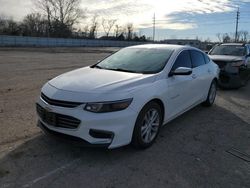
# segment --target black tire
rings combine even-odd
[[[132,140],[132,144],[135,148],[140,149],[145,149],[151,146],[155,141],[159,133],[160,129],[162,125],[163,120],[163,116],[161,107],[155,102],[151,102],[147,104],[146,104],[138,115],[133,134]],[[147,116],[148,115],[153,112],[157,112],[159,117],[160,118],[156,120],[155,123],[152,122],[151,129],[152,130],[146,129],[144,127],[148,127],[149,123],[145,123],[148,122],[145,118],[148,119]],[[158,130],[153,132],[152,137],[153,139],[148,142],[145,141],[146,137],[142,132],[145,132],[145,130],[153,131],[153,129],[156,129],[156,126],[153,128],[153,124],[156,124],[159,123]],[[146,131],[147,133],[145,134],[148,134],[148,131]],[[154,134],[154,139],[153,137]]]
[[[214,103],[216,97],[217,91],[217,83],[214,79],[213,81],[210,86],[210,87],[206,101],[203,102],[202,105],[208,107],[212,106]],[[215,96],[211,98],[214,98],[212,99],[210,98],[212,94]],[[216,94],[212,93],[212,92],[216,92],[214,93]],[[215,91],[214,90],[215,88]]]

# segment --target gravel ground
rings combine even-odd
[[[42,133],[36,126],[35,102],[40,93],[40,89],[45,82],[62,73],[88,65],[93,64],[117,49],[107,48],[102,49],[86,48],[71,48],[41,49],[25,48],[21,49],[9,48],[0,48],[0,184],[0,188],[15,187],[56,187],[60,188],[69,187],[96,187],[100,188],[131,187],[233,187],[249,187],[250,181],[250,84],[246,87],[236,90],[219,91],[215,106],[208,108],[198,106],[165,126],[162,130],[156,143],[149,149],[142,151],[138,151],[129,146],[110,151],[102,149],[84,148],[52,139]]]

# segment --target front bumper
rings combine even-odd
[[[225,71],[221,71],[219,75],[219,82],[218,80],[219,86],[220,86],[224,88],[237,88],[243,86],[242,80],[239,74],[235,73],[229,73]]]
[[[56,138],[64,141],[67,142],[73,143],[79,146],[90,147],[98,147],[107,148],[111,145],[109,144],[96,144],[94,145],[78,137],[72,136],[55,131],[51,130],[44,124],[40,121],[38,120],[37,126],[41,128],[45,133]]]
[[[84,105],[81,105],[75,108],[68,108],[56,106],[53,106],[47,103],[41,98],[38,99],[38,105],[45,109],[49,109],[50,111],[54,113],[72,117],[81,121],[78,127],[74,129],[69,129],[61,127],[57,127],[49,124],[44,121],[40,116],[38,116],[39,122],[39,126],[46,132],[52,133],[54,135],[61,136],[65,135],[75,139],[85,142],[88,147],[90,145],[95,146],[102,146],[107,147],[110,149],[116,148],[121,146],[128,145],[131,141],[135,123],[138,114],[132,109],[128,108],[125,110],[117,112],[105,113],[101,113],[99,114],[88,112],[84,110],[83,111]]]
[[[221,68],[219,76],[219,85],[224,88],[238,88],[246,85],[246,84],[250,77],[250,68],[249,70],[246,66],[234,67],[229,63],[227,63],[227,64],[225,67]]]

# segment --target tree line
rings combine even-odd
[[[124,26],[120,26],[118,23],[118,20],[105,18],[101,18],[95,14],[88,24],[82,28],[77,27],[82,21],[86,20],[86,14],[87,10],[80,9],[81,0],[33,0],[36,10],[36,11],[25,16],[22,21],[17,22],[12,19],[8,18],[0,17],[0,34],[5,35],[27,36],[38,37],[47,37],[70,38],[84,38],[95,39],[98,37],[97,33],[101,33],[100,30],[102,30],[103,35],[100,39],[119,40],[124,40],[147,41],[146,36],[138,36],[134,31],[134,27],[132,23],[129,23]]]
[[[37,37],[47,37],[70,38],[82,38],[95,39],[99,37],[98,34],[102,33],[104,35],[100,37],[100,39],[117,40],[123,40],[146,41],[151,40],[144,35],[139,37],[135,30],[133,24],[129,23],[122,26],[118,24],[118,19],[101,18],[97,15],[94,15],[85,26],[78,27],[83,23],[86,22],[88,11],[81,8],[81,0],[33,0],[35,12],[27,15],[19,22],[9,18],[0,17],[0,34],[3,35],[28,36]],[[249,39],[249,35],[248,31],[239,31],[235,40],[235,33],[216,33],[219,42],[247,42]]]
[[[238,31],[237,36],[235,36],[235,33],[217,33],[216,36],[219,42],[222,43],[222,42],[225,43],[236,42],[240,42],[245,43],[250,42],[250,36],[248,31],[242,30],[243,31]]]

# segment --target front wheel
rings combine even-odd
[[[213,105],[216,97],[217,91],[217,84],[215,80],[211,83],[211,84],[208,94],[206,101],[202,103],[204,106],[208,106],[208,107]]]
[[[138,116],[135,126],[133,134],[132,143],[132,145],[138,148],[144,149],[150,147],[154,142],[157,137],[162,124],[163,118],[162,111],[160,107],[157,103],[153,102],[150,102],[142,109]]]

